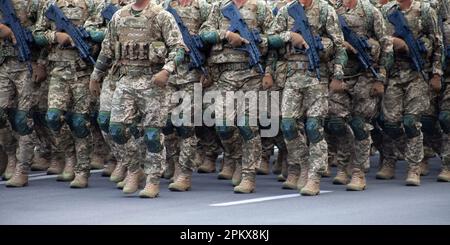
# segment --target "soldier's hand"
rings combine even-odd
[[[228,41],[228,44],[229,42],[231,46],[235,47],[239,47],[245,44],[248,44],[249,42],[249,41],[243,38],[238,34],[233,32],[227,31],[225,36]]]
[[[332,80],[329,86],[331,91],[331,92],[336,93],[341,93],[345,91],[345,86],[343,81],[342,80],[332,79]]]
[[[435,91],[436,93],[440,93],[441,89],[441,76],[436,74],[435,74],[430,81],[430,85],[434,92]]]
[[[393,46],[395,51],[398,52],[409,53],[409,49],[405,41],[402,39],[395,37],[393,37]]]
[[[36,63],[32,65],[32,71],[33,69],[32,78],[33,82],[38,83],[40,83],[46,80],[47,76],[47,70],[46,66],[41,64]]]
[[[100,95],[101,88],[100,87],[100,82],[95,80],[91,80],[89,84],[89,88],[91,95],[95,97],[99,97]]]
[[[61,46],[75,46],[72,39],[67,33],[61,32],[56,32],[55,37],[56,42]]]
[[[203,88],[206,88],[211,86],[213,82],[212,82],[211,78],[203,74],[202,74],[200,78],[200,82],[201,82]]]
[[[309,47],[307,43],[304,39],[303,36],[295,32],[291,32],[290,36],[291,38],[290,40],[292,44],[294,47],[302,49],[303,48],[308,49]]]
[[[162,70],[153,76],[152,81],[153,82],[158,86],[162,88],[164,88],[167,84],[169,78],[169,74],[170,75],[168,71],[163,69],[164,70]]]
[[[0,39],[9,40],[15,45],[17,42],[14,34],[11,29],[7,26],[3,24],[0,24]]]
[[[271,88],[272,87],[274,82],[273,79],[272,75],[270,73],[266,73],[263,78],[262,81],[262,85],[263,89],[265,89],[266,90]]]
[[[355,54],[359,53],[358,52],[351,44],[346,41],[344,41],[344,45],[347,51],[349,51]]]
[[[384,93],[384,84],[382,82],[376,81],[372,86],[370,93],[371,96],[374,97],[378,97],[383,95]]]

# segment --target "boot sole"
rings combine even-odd
[[[438,176],[437,181],[438,182],[450,182],[450,180],[449,179],[439,178]]]
[[[234,193],[237,194],[249,194],[254,193],[254,190],[252,190],[249,192],[238,191],[234,190]]]
[[[123,189],[123,194],[130,195],[135,193],[139,190],[137,188],[136,190],[132,192],[130,191],[124,191]]]
[[[190,191],[191,188],[184,189],[180,189],[172,187],[168,187],[169,190],[173,192],[185,192]]]
[[[333,180],[332,184],[333,183],[335,185],[346,185],[350,182],[345,182],[337,180]]]
[[[5,186],[8,188],[19,188],[28,186],[28,183],[26,183],[23,185],[18,186],[20,185],[10,185],[6,184]]]
[[[320,191],[316,193],[308,193],[304,192],[306,193],[301,192],[299,193],[303,196],[316,196],[320,194]]]
[[[363,191],[367,188],[365,186],[362,188],[355,187],[351,187],[347,186],[346,190],[349,191]]]
[[[70,186],[71,189],[84,189],[89,187],[87,186],[83,187],[77,186]]]
[[[410,182],[407,181],[406,184],[406,186],[420,186],[420,183]]]
[[[159,193],[155,196],[151,196],[143,195],[139,195],[140,198],[145,199],[153,199],[159,197]]]
[[[219,174],[218,177],[219,180],[231,180],[232,178],[232,176],[223,175]]]

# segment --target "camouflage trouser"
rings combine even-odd
[[[404,116],[414,117],[414,125],[410,125],[410,128],[414,128],[414,131],[417,132],[417,136],[411,137],[406,137],[405,157],[410,165],[418,165],[422,160],[424,155],[423,146],[423,135],[421,131],[421,126],[420,119],[422,114],[429,108],[430,100],[429,89],[428,85],[420,76],[417,72],[407,71],[402,71],[399,76],[394,76],[390,78],[383,100],[383,113],[385,120],[385,129],[387,124],[397,125],[399,128],[401,124],[405,130],[404,123],[406,117]]]
[[[128,127],[136,122],[138,118],[142,118],[138,124],[139,126],[144,128],[144,131],[151,130],[155,130],[156,132],[153,139],[153,143],[158,145],[163,149],[157,152],[152,152],[147,149],[146,160],[144,163],[144,171],[150,176],[150,180],[154,183],[159,183],[161,174],[164,170],[165,155],[164,136],[161,130],[166,124],[169,107],[170,91],[166,88],[162,89],[149,81],[153,78],[149,75],[144,75],[143,70],[139,76],[128,75],[125,71],[117,83],[117,87],[114,93],[111,106],[111,121],[110,128],[114,123]],[[124,162],[129,167],[139,165],[134,163],[141,161],[138,156],[142,156],[142,146],[146,145],[142,137],[136,142],[130,140],[124,145],[125,149]],[[132,138],[131,133],[127,129],[126,138]]]
[[[370,132],[373,128],[371,122],[376,116],[379,110],[379,105],[380,99],[377,97],[371,97],[370,92],[372,87],[373,79],[371,75],[363,74],[363,75],[345,80],[347,91],[343,93],[330,93],[329,98],[329,115],[330,119],[335,118],[341,118],[346,122],[345,129],[342,133],[335,137],[335,141],[327,142],[335,145],[336,153],[338,164],[344,167],[351,163],[356,167],[362,168],[369,165],[370,150],[372,141],[370,136]],[[356,118],[364,120],[363,131],[368,137],[359,141],[350,126],[351,120]]]
[[[439,112],[439,103],[440,95],[430,90],[430,105],[428,109],[424,113],[422,117],[422,129],[424,137],[423,141],[424,147],[424,160],[429,159],[434,157],[436,153],[440,154],[442,146],[443,135],[442,131],[439,126],[438,116]]]
[[[89,71],[85,70],[79,71],[75,69],[75,65],[71,62],[54,62],[50,76],[48,102],[48,108],[61,110],[62,112],[77,113],[83,115],[87,121],[89,121],[91,108],[91,98],[89,90]],[[92,149],[92,136],[90,133],[87,137],[81,138],[77,137],[72,133],[70,138],[68,131],[63,128],[58,132],[53,132],[56,138],[56,145],[59,150],[58,151],[66,152],[70,150],[72,142],[74,142],[77,161],[75,168],[75,173],[88,173],[90,169],[90,156]],[[88,122],[86,127],[91,128]]]
[[[93,110],[91,114],[91,132],[93,140],[93,146],[92,153],[99,156],[106,161],[109,155],[110,151],[109,145],[106,142],[103,136],[103,133],[98,124],[96,119],[99,111],[100,105],[100,100],[95,100],[95,103],[91,105]]]
[[[325,83],[321,83],[316,79],[314,74],[307,73],[303,70],[296,70],[291,73],[286,82],[282,97],[282,123],[292,121],[297,125],[292,126],[288,125],[289,129],[285,129],[284,135],[288,153],[288,165],[309,166],[309,177],[317,176],[326,169],[328,158],[328,147],[324,135],[323,123],[328,111],[328,85]],[[311,134],[315,134],[315,142],[308,143],[307,131],[305,129],[305,119],[315,121],[314,125],[310,125],[312,130]],[[299,84],[308,84],[308,86],[299,86]]]
[[[447,70],[444,76],[445,80],[445,90],[444,90],[442,98],[440,102],[440,108],[441,112],[444,111],[449,111],[450,113],[450,68],[448,64],[447,69]],[[446,166],[450,167],[450,133],[444,133],[443,136],[441,152],[441,157],[443,162]]]
[[[237,127],[238,121],[243,120],[249,121],[248,119],[257,115],[257,103],[249,103],[245,102],[245,106],[242,108],[242,113],[237,113],[237,105],[234,100],[230,98],[226,99],[226,93],[229,92],[240,93],[255,92],[256,97],[261,85],[261,77],[256,71],[248,69],[242,70],[226,70],[221,73],[217,66],[218,79],[208,91],[216,91],[222,96],[223,100],[216,100],[214,103],[216,122],[216,129],[220,137],[221,142],[224,149],[224,158],[229,159],[236,164],[242,164],[242,172],[243,176],[255,174],[256,168],[260,166],[262,148],[261,143],[261,139],[259,133],[259,128],[256,120],[255,125],[245,123],[246,127],[242,122],[243,127]],[[217,125],[220,116],[224,127]],[[231,126],[226,124],[226,120],[230,123],[235,123]],[[258,99],[253,97],[249,99]]]

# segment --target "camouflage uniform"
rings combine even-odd
[[[134,161],[139,153],[139,150],[129,144],[131,135],[137,138],[141,137],[144,130],[144,141],[147,148],[147,160],[145,164],[145,171],[148,175],[147,184],[159,185],[159,181],[162,171],[162,164],[165,160],[164,139],[161,130],[166,124],[169,106],[167,101],[170,97],[169,89],[160,87],[149,81],[154,75],[163,69],[172,74],[175,70],[174,58],[178,57],[183,44],[181,35],[172,16],[151,1],[142,11],[134,11],[130,5],[125,6],[116,13],[109,24],[99,57],[93,73],[90,80],[100,80],[106,75],[106,71],[113,65],[112,74],[119,77],[113,97],[111,108],[111,119],[109,130],[114,141],[119,144],[125,144],[127,156],[125,161]],[[140,115],[142,119],[137,124],[142,124],[143,130],[136,126],[136,121]],[[134,164],[130,162],[126,164]]]
[[[334,44],[335,50],[335,56],[328,68],[325,64],[331,59],[327,54],[322,55],[320,71],[322,80],[318,80],[315,72],[308,71],[308,56],[290,51],[293,47],[289,47],[285,57],[288,61],[287,78],[283,93],[282,110],[282,129],[288,150],[288,164],[298,166],[309,169],[307,187],[310,180],[318,185],[320,178],[320,172],[325,170],[328,158],[327,153],[327,143],[324,138],[323,122],[328,111],[328,87],[329,77],[339,80],[343,78],[343,68],[346,64],[347,56],[343,46],[344,40],[342,33],[338,25],[336,12],[325,0],[313,0],[311,6],[304,9],[314,35],[330,38]],[[278,34],[286,44],[290,42],[290,31],[294,23],[293,18],[288,13],[288,8],[297,2],[293,1],[281,9],[270,29],[270,34]],[[309,141],[308,147],[307,137]]]
[[[208,89],[218,91],[224,96],[227,91],[240,92],[257,91],[260,89],[262,76],[254,68],[248,69],[248,55],[244,52],[234,49],[226,42],[222,44],[222,40],[226,40],[225,34],[230,26],[230,21],[222,15],[221,9],[228,4],[235,4],[231,1],[225,0],[212,5],[212,9],[207,21],[201,26],[201,36],[214,35],[216,39],[208,61],[210,65],[210,72],[214,84]],[[258,108],[245,108],[245,118],[236,118],[236,108],[231,109],[233,112],[225,116],[220,109],[223,108],[223,104],[216,102],[216,107],[215,116],[221,115],[224,121],[222,126],[216,124],[216,129],[221,139],[221,142],[224,148],[224,158],[234,162],[234,164],[242,164],[242,181],[240,185],[235,188],[235,192],[252,192],[254,188],[255,175],[255,171],[258,166],[261,159],[261,140],[257,126],[249,126],[248,122],[250,113],[256,112]],[[250,0],[245,2],[239,11],[249,28],[258,30],[260,33],[264,33],[269,27],[272,17],[271,10],[262,2],[254,0]],[[227,119],[230,123],[243,120],[248,121],[245,125],[237,127],[225,124]],[[264,36],[260,47],[267,47],[267,42]],[[232,105],[227,104],[226,107],[230,109]]]
[[[406,135],[406,148],[405,157],[409,164],[410,168],[407,183],[410,184],[408,180],[419,171],[419,164],[423,158],[423,135],[420,129],[421,128],[420,117],[430,105],[430,91],[427,83],[418,72],[411,69],[409,57],[396,52],[395,57],[395,62],[390,71],[390,75],[383,102],[384,130],[388,136],[395,140],[402,136],[404,132]],[[421,37],[422,35],[431,40],[431,44],[427,51],[432,55],[424,55],[425,59],[434,59],[429,63],[432,64],[431,73],[442,75],[441,63],[442,53],[442,39],[437,24],[437,17],[435,12],[428,4],[418,1],[413,1],[411,7],[406,11],[401,11],[407,20],[415,38]],[[390,8],[385,12],[389,15],[394,9],[398,8],[397,4],[385,5]],[[389,34],[393,35],[393,24],[388,25]]]
[[[56,42],[56,25],[44,16],[50,4],[56,4],[67,17],[71,21],[78,26],[84,26],[88,20],[96,16],[96,2],[87,0],[57,0],[55,1],[48,1],[42,9],[34,33],[36,42],[40,43],[42,46],[47,45],[51,47],[49,55],[49,59],[52,70],[50,73],[48,107],[46,118],[48,124],[56,136],[56,145],[68,145],[63,140],[61,128],[63,125],[63,116],[70,128],[75,144],[77,162],[75,166],[75,174],[78,178],[87,179],[89,175],[92,140],[90,121],[90,115],[92,108],[92,99],[89,93],[88,84],[90,71],[91,69],[89,64],[81,59],[76,49],[72,48],[59,48]],[[99,36],[96,29],[99,26],[86,26],[91,38]],[[81,187],[77,185],[78,180],[75,176],[76,181],[72,182],[73,187]],[[80,186],[84,187],[87,186],[87,181]]]

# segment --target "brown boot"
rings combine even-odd
[[[6,187],[23,187],[28,185],[28,177],[29,167],[24,164],[18,164],[15,169],[15,171],[12,177],[6,183]]]
[[[241,164],[237,163],[235,163],[235,169],[232,178],[232,184],[233,186],[237,186],[241,183],[242,175],[242,168]]]
[[[301,164],[300,172],[300,176],[298,181],[297,184],[297,190],[299,190],[299,191],[306,185],[308,178],[308,163],[305,163]]]
[[[91,159],[90,163],[91,169],[103,169],[104,167],[104,160],[103,156],[102,156],[98,154],[94,153],[92,154],[90,159]]]
[[[332,168],[331,164],[328,164],[326,170],[323,172],[321,174],[322,177],[331,177],[332,175],[331,168]]]
[[[365,173],[359,168],[354,168],[352,173],[352,177],[350,182],[347,186],[347,190],[350,191],[363,191],[366,187]]]
[[[442,169],[440,173],[437,178],[437,181],[442,182],[450,182],[450,166],[446,165],[445,164],[442,168]]]
[[[139,196],[141,198],[155,198],[159,196],[159,193],[160,189],[159,184],[155,184],[150,182],[150,177],[147,177],[147,181],[145,186],[143,190],[140,191]]]
[[[109,160],[108,160],[106,165],[103,171],[102,172],[102,177],[110,177],[112,173],[116,167],[117,163],[116,159],[114,157],[110,156]]]
[[[235,170],[235,166],[234,161],[226,158],[224,161],[223,167],[221,171],[218,175],[218,179],[225,180],[231,180],[233,176],[233,174]]]
[[[31,169],[33,171],[47,171],[50,165],[50,159],[39,154],[35,152],[34,155],[32,162]]]
[[[8,160],[7,164],[6,169],[4,172],[3,176],[3,180],[8,180],[12,178],[15,172],[16,165],[17,163],[17,159],[15,155],[10,155],[9,157],[8,155]]]
[[[110,177],[110,181],[115,182],[113,183],[118,183],[124,180],[127,172],[127,169],[122,162],[118,162],[115,168]]]
[[[76,156],[71,155],[73,156],[68,156],[65,161],[65,164],[63,172],[59,175],[57,177],[57,181],[66,182],[68,182],[74,180],[75,176],[75,172],[74,169],[77,161]]]
[[[337,171],[336,177],[333,180],[333,184],[338,185],[345,185],[349,183],[349,177],[347,173],[346,169],[341,166],[338,166]]]
[[[123,193],[126,194],[132,194],[138,191],[139,185],[139,183],[145,180],[145,175],[140,167],[135,170],[131,171],[129,169],[127,176],[127,180],[123,188]]]
[[[64,161],[61,159],[57,158],[53,156],[52,157],[50,161],[50,165],[48,169],[47,170],[47,175],[57,175],[62,173],[64,166]]]
[[[386,180],[393,179],[395,176],[395,163],[393,163],[390,161],[383,161],[380,169],[377,173],[376,175],[376,179],[381,179]]]
[[[255,188],[255,173],[243,173],[243,175],[242,180],[238,186],[234,187],[234,193],[244,194],[248,194],[254,192]]]
[[[203,163],[202,164],[198,169],[198,173],[213,173],[216,171],[215,160],[217,159],[212,159],[211,157],[207,156],[206,156]]]
[[[303,196],[312,196],[319,195],[320,193],[320,174],[316,174],[308,178],[306,185],[300,190],[300,194]]]
[[[269,159],[270,161],[270,156],[264,154],[262,157],[261,162],[259,168],[256,169],[257,173],[257,175],[268,175],[270,172],[270,164]]]
[[[125,176],[124,180],[123,180],[119,182],[117,182],[116,187],[117,189],[121,189],[121,191],[124,187],[128,179],[127,178],[128,175],[126,173]]]
[[[78,173],[75,173],[75,177],[73,181],[70,184],[70,188],[87,188],[88,186],[88,184],[89,172],[82,172]]]
[[[300,167],[297,165],[289,165],[288,168],[288,175],[286,180],[282,185],[282,189],[288,189],[293,190],[297,188],[297,184],[299,179],[300,173]]]
[[[409,186],[420,186],[420,166],[410,166],[408,172],[406,181],[406,185]]]
[[[182,169],[173,183],[170,184],[168,188],[169,188],[170,191],[176,191],[183,192],[188,191],[191,189],[192,181],[192,170],[188,169]]]
[[[425,159],[421,161],[419,165],[420,167],[420,174],[421,176],[425,176],[429,175],[429,168],[428,161],[429,160]]]

